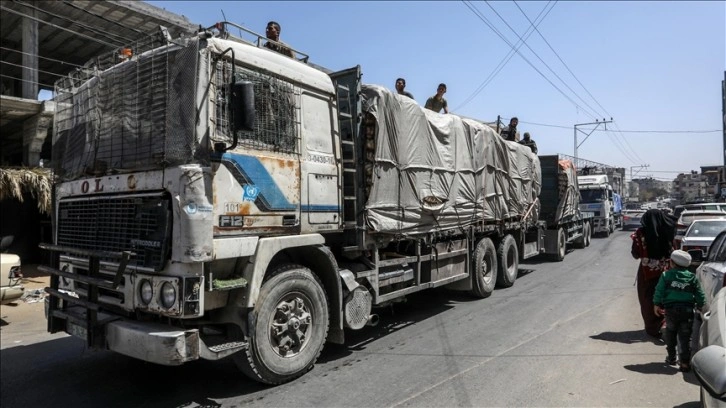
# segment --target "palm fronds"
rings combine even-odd
[[[0,168],[0,200],[11,198],[17,199],[20,203],[24,201],[23,193],[30,193],[38,202],[38,209],[41,213],[50,214],[51,209],[52,173],[49,169],[41,168],[22,168],[18,169],[4,168]]]

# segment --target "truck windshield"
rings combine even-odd
[[[605,190],[580,190],[581,196],[581,203],[593,203],[602,202],[606,200],[606,194]]]

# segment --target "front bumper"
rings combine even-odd
[[[176,366],[198,359],[217,360],[241,350],[247,348],[247,342],[237,342],[227,343],[210,347],[206,345],[200,336],[198,328],[182,329],[158,323],[136,321],[115,317],[106,313],[98,313],[98,322],[105,322],[99,331],[103,334],[105,347],[109,350],[145,361],[168,366]],[[79,307],[70,307],[64,310],[65,314],[74,316],[66,321],[65,332],[85,340],[87,336],[87,329],[73,322],[85,321],[85,310]]]

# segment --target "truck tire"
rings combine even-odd
[[[592,233],[591,225],[589,222],[585,222],[583,227],[585,238],[585,247],[589,247],[591,243]]]
[[[497,277],[497,285],[504,288],[511,287],[514,283],[518,274],[519,255],[515,239],[510,235],[506,235],[502,241],[499,244],[497,251],[498,270]]]
[[[308,268],[298,265],[286,265],[277,269],[263,284],[260,290],[257,304],[248,320],[253,326],[249,328],[249,346],[246,350],[233,354],[234,361],[242,372],[254,380],[267,384],[281,384],[292,380],[312,369],[324,346],[329,328],[329,314],[326,294],[319,280]]]
[[[586,245],[587,223],[583,223],[582,230],[582,235],[578,238],[573,241],[573,246],[576,248],[581,249],[586,247]]]
[[[497,263],[497,256],[494,244],[489,238],[483,238],[477,244],[473,253],[472,266],[472,294],[479,298],[485,298],[490,296],[494,289],[496,283]]]
[[[564,260],[566,251],[566,238],[565,233],[563,228],[559,228],[557,235],[557,253],[552,254],[552,259],[559,262]]]
[[[614,218],[610,218],[610,224],[609,229],[610,233],[614,233],[615,231],[615,222]]]

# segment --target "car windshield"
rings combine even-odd
[[[720,233],[726,229],[726,219],[722,220],[709,220],[695,221],[691,226],[687,232],[685,236],[689,238],[696,237],[702,238],[707,237],[716,237]]]

